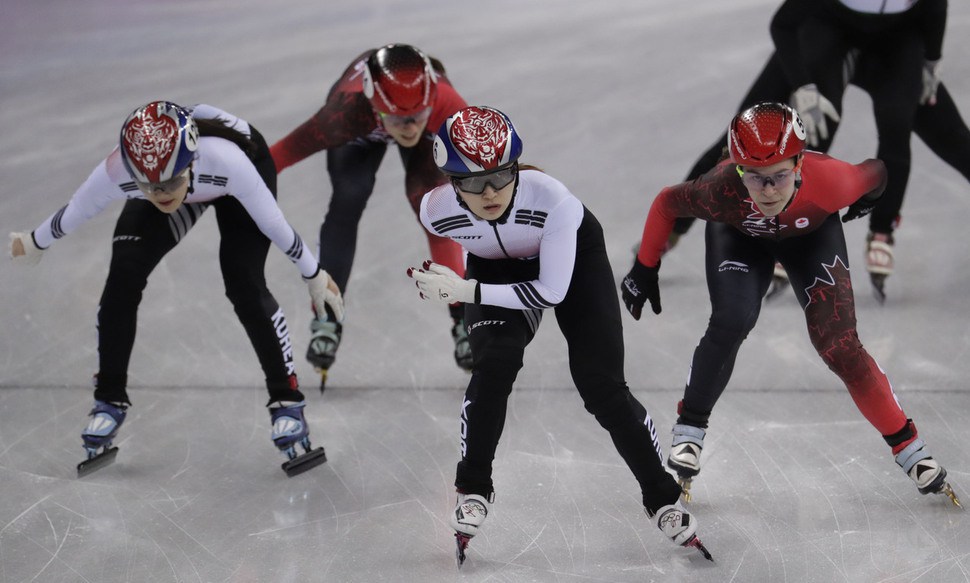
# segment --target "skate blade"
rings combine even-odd
[[[471,538],[470,536],[455,532],[456,546],[456,560],[458,569],[460,569],[465,561],[466,557],[465,551]]]
[[[790,286],[787,278],[781,278],[773,275],[771,284],[768,291],[765,296],[765,302],[770,301],[779,296]]]
[[[325,392],[328,375],[328,369],[317,367],[315,367],[315,371],[320,375],[320,384],[319,388],[321,395]]]
[[[81,462],[77,466],[77,474],[78,478],[83,477],[114,462],[118,452],[118,447],[110,447],[101,453],[93,457]]]
[[[325,451],[323,447],[319,447],[285,462],[281,466],[288,477],[292,477],[303,473],[326,462]]]
[[[678,483],[682,490],[682,498],[685,503],[690,503],[692,499],[690,489],[692,482],[692,478],[678,477]]]
[[[962,510],[964,508],[958,497],[956,495],[950,484],[946,482],[940,491],[940,493],[948,497],[951,502],[956,506]]]
[[[702,553],[702,554],[708,561],[714,562],[713,556],[711,554],[695,534],[689,541],[683,544],[683,546],[695,548]]]
[[[875,297],[880,304],[884,304],[886,300],[885,283],[887,275],[881,274],[870,273],[870,277]]]

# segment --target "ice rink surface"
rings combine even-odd
[[[50,249],[33,270],[0,260],[0,582],[552,582],[953,582],[970,580],[970,522],[940,496],[922,497],[813,350],[792,291],[766,306],[712,420],[692,506],[715,565],[666,541],[642,513],[637,485],[572,387],[559,331],[549,318],[527,353],[495,464],[496,504],[461,573],[456,570],[450,528],[460,399],[468,377],[454,366],[446,310],[420,301],[404,270],[428,257],[425,240],[403,196],[403,171],[391,147],[361,226],[356,264],[348,292],[344,341],[326,395],[316,393],[314,372],[301,358],[309,337],[306,288],[283,253],[271,249],[266,273],[289,318],[314,444],[326,447],[329,463],[288,480],[271,441],[261,371],[220,285],[215,221],[208,215],[153,274],[145,295],[129,377],[134,404],[118,439],[117,463],[81,480],[75,474],[96,361],[94,320],[120,202]],[[649,203],[662,186],[679,181],[725,125],[771,50],[767,26],[778,0],[660,0],[444,2],[380,0],[6,1],[0,8],[0,230],[30,230],[62,205],[116,142],[121,122],[132,109],[154,99],[210,103],[247,118],[272,142],[313,114],[348,61],[369,46],[409,41],[443,60],[456,87],[470,103],[494,105],[510,115],[525,140],[524,161],[541,166],[568,185],[603,222],[617,279],[629,269]],[[970,205],[968,182],[913,139],[914,165],[885,306],[874,300],[862,264],[864,220],[847,226],[861,339],[890,376],[900,401],[966,501],[970,504],[970,332],[970,281],[964,229]],[[701,230],[696,228],[663,262],[663,314],[636,322],[624,314],[629,385],[657,421],[665,449],[691,355],[708,317]],[[280,178],[280,204],[297,230],[313,243],[330,194],[323,154],[284,171]],[[964,113],[970,110],[970,4],[951,1],[942,75]],[[868,96],[850,88],[834,155],[857,162],[875,153],[875,132]]]

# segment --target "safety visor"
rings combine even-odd
[[[399,115],[381,112],[379,114],[382,122],[385,126],[402,127],[411,124],[422,124],[427,122],[432,112],[432,107],[428,107],[410,115]]]
[[[461,191],[470,194],[479,195],[483,194],[486,186],[490,186],[496,191],[508,186],[515,178],[518,170],[517,163],[489,173],[462,177],[452,177],[452,182],[455,187]]]

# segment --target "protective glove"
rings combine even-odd
[[[622,282],[621,287],[622,298],[628,310],[636,320],[640,319],[643,305],[649,299],[654,314],[661,314],[661,307],[658,275],[660,263],[655,267],[646,267],[637,258],[632,268]]]
[[[848,207],[846,212],[841,219],[843,223],[868,215],[872,212],[881,197],[882,193],[880,195],[873,198],[865,196],[862,197]]]
[[[338,322],[342,322],[344,315],[344,307],[341,293],[337,285],[325,270],[319,269],[313,277],[304,279],[307,283],[313,306],[318,315],[325,314],[328,306]]]
[[[41,260],[44,249],[39,248],[35,243],[31,233],[13,232],[10,233],[9,256],[13,259],[21,262],[27,265],[35,265]]]
[[[831,102],[820,93],[815,84],[811,83],[800,87],[793,92],[790,105],[796,109],[804,124],[807,136],[807,143],[812,147],[817,147],[820,141],[828,139],[829,135],[826,120],[826,116],[836,122],[840,121],[840,115]]]
[[[479,285],[477,281],[464,279],[448,267],[429,261],[425,261],[421,269],[411,267],[407,271],[408,276],[415,280],[416,285],[420,291],[420,298],[430,300],[434,300],[449,304],[457,302],[468,303],[475,303],[479,294]]]
[[[923,87],[920,102],[921,105],[926,104],[932,106],[936,104],[936,96],[940,80],[940,68],[941,60],[936,60],[932,61],[928,60],[924,62],[922,74],[922,83]]]

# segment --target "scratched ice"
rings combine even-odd
[[[453,507],[459,404],[468,377],[453,365],[446,311],[420,301],[403,272],[427,257],[426,244],[404,198],[398,154],[389,151],[361,226],[343,345],[325,398],[314,393],[313,370],[299,357],[308,339],[306,290],[285,255],[272,249],[266,266],[270,285],[288,315],[314,443],[327,448],[328,464],[288,480],[278,466],[284,460],[271,444],[261,371],[219,283],[216,221],[206,217],[153,274],[143,301],[130,375],[134,405],[119,438],[117,462],[79,481],[74,475],[96,361],[94,317],[107,268],[116,205],[50,249],[32,271],[0,263],[0,553],[0,582],[530,581],[553,582],[954,582],[970,580],[968,519],[938,497],[920,496],[811,347],[792,291],[764,309],[711,424],[702,473],[692,486],[702,538],[718,560],[714,565],[664,541],[642,513],[636,484],[570,384],[565,348],[550,317],[528,351],[495,463],[497,495],[492,515],[457,576],[447,515]],[[495,105],[511,115],[525,139],[525,158],[568,184],[605,225],[617,277],[628,269],[648,204],[662,185],[678,181],[723,127],[770,51],[767,24],[778,0],[500,1],[478,12],[468,3],[395,0],[146,2],[8,2],[0,19],[0,227],[7,231],[30,229],[61,206],[112,145],[129,110],[153,98],[213,103],[249,119],[272,142],[317,111],[335,76],[365,47],[409,41],[440,57],[468,102]],[[957,252],[970,206],[967,182],[913,139],[914,165],[887,306],[876,305],[863,273],[856,273],[860,334],[965,500],[970,502],[970,416],[967,258]],[[637,322],[624,317],[629,385],[653,414],[665,448],[691,354],[708,316],[699,228],[663,261],[664,314]],[[312,243],[327,203],[329,183],[322,154],[289,169],[280,178],[280,202],[293,225]],[[970,105],[970,4],[950,2],[943,77],[965,113]],[[867,96],[851,88],[834,154],[855,161],[874,155],[875,131]],[[851,266],[861,266],[864,223],[847,226]]]

